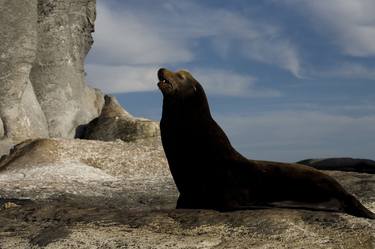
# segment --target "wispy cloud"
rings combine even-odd
[[[141,64],[169,63],[190,61],[193,55],[186,46],[184,40],[177,37],[171,38],[171,35],[165,35],[157,28],[157,24],[153,23],[149,18],[143,18],[144,15],[138,14],[125,6],[121,9],[110,9],[104,1],[98,1],[97,7],[98,15],[94,36],[95,42],[91,57],[94,57],[94,62],[102,64],[113,65],[130,64],[134,65]]]
[[[300,76],[300,64],[297,51],[293,43],[287,39],[280,28],[225,9],[205,5],[197,1],[153,1],[154,8],[144,8],[142,1],[116,5],[116,9],[110,5],[110,1],[98,1],[97,9],[98,15],[94,36],[95,44],[89,56],[87,71],[88,77],[90,83],[109,92],[116,92],[124,90],[140,91],[154,89],[148,85],[154,81],[144,82],[150,80],[149,72],[163,65],[194,63],[199,54],[199,43],[203,40],[207,42],[214,53],[224,59],[230,59],[235,56],[245,59],[273,65],[286,70],[298,77]],[[249,76],[239,76],[238,88],[234,87],[232,92],[228,91],[214,90],[221,93],[233,95],[237,92],[243,94],[243,90],[254,90],[254,80]],[[220,68],[216,68],[215,76],[220,74],[227,77],[228,73],[225,69],[220,73]],[[264,96],[277,95],[276,92],[262,90]],[[212,72],[208,71],[205,78],[213,78]],[[134,72],[145,74],[137,77]]]
[[[89,85],[100,89],[106,93],[121,93],[125,92],[148,91],[157,89],[156,85],[157,79],[156,73],[157,69],[151,66],[139,66],[119,65],[119,66],[88,64],[90,65],[86,65],[87,76],[86,79]]]
[[[307,158],[322,157],[335,157],[346,156],[370,158],[374,158],[374,153],[373,149],[375,145],[372,134],[375,134],[375,115],[367,115],[359,117],[354,117],[337,114],[329,114],[321,112],[303,111],[282,111],[278,112],[269,112],[261,115],[247,116],[218,116],[218,121],[222,124],[232,140],[234,146],[251,157],[259,159],[290,161],[295,161]]]
[[[375,1],[371,0],[313,0],[284,0],[277,3],[286,3],[292,8],[296,9],[303,12],[305,16],[310,16],[311,21],[319,32],[323,33],[329,37],[330,41],[338,45],[345,54],[358,57],[366,57],[375,56]]]
[[[203,83],[205,89],[209,94],[218,95],[236,96],[249,97],[279,97],[282,95],[279,91],[272,89],[262,88],[256,84],[256,78],[249,75],[244,74],[240,74],[233,72],[224,70],[206,69],[192,69],[195,78],[199,81]]]
[[[86,66],[88,83],[109,93],[115,93],[156,90],[156,72],[159,67],[166,66],[172,69],[187,68],[203,85],[208,94],[238,97],[281,97],[277,99],[253,101],[260,105],[253,109],[256,114],[250,116],[245,102],[241,99],[241,108],[232,102],[236,109],[228,115],[224,110],[217,118],[229,135],[234,146],[252,158],[292,161],[310,157],[349,156],[374,158],[375,113],[372,89],[363,89],[371,84],[363,79],[375,79],[374,61],[375,53],[375,2],[371,0],[266,0],[261,4],[249,1],[250,12],[221,7],[228,4],[224,1],[130,0],[126,1],[108,0],[98,0],[97,8],[98,16],[94,38],[95,42]],[[336,86],[345,78],[345,88],[336,91]],[[282,69],[298,79],[292,79],[274,68]],[[280,80],[279,91],[272,88]],[[302,98],[309,94],[308,100]],[[296,11],[292,16],[290,11]]]
[[[156,74],[157,68],[150,66],[130,66],[92,65],[90,64],[86,66],[88,84],[94,87],[99,88],[105,92],[110,93],[117,93],[143,91],[158,90],[156,85],[157,79]],[[249,75],[236,73],[231,71],[210,69],[193,69],[192,72],[194,76],[204,87],[206,92],[211,95],[222,95],[248,97],[277,97],[282,96],[280,92],[272,89],[262,88],[255,84],[256,80],[255,78]]]
[[[322,77],[342,78],[353,79],[364,79],[375,80],[375,67],[373,67],[354,62],[343,62],[333,66],[333,67],[326,70],[320,70],[315,72],[311,72]]]
[[[192,41],[202,38],[208,39],[218,54],[225,58],[229,58],[233,56],[243,57],[263,63],[275,65],[286,70],[291,72],[295,77],[300,77],[300,62],[296,45],[283,33],[283,29],[277,25],[264,22],[255,19],[250,16],[244,16],[240,14],[223,9],[217,9],[200,5],[193,1],[183,2],[170,1],[165,7],[172,12],[167,14],[169,19],[172,15],[174,25],[169,27],[171,32],[179,36]]]

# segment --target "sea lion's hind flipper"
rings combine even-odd
[[[349,194],[344,198],[343,208],[345,212],[354,216],[367,218],[371,219],[375,219],[375,214],[368,209],[364,206],[353,196]]]

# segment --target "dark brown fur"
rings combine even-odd
[[[347,212],[352,215],[375,219],[375,214],[368,210],[354,197],[347,192],[335,179],[316,170],[302,165],[263,161],[250,160],[244,157],[233,148],[224,132],[211,116],[206,96],[202,87],[186,70],[175,73],[165,69],[159,69],[158,76],[160,81],[158,85],[163,95],[163,112],[160,124],[163,147],[175,182],[180,194],[177,204],[177,208],[189,208],[212,209],[224,211],[276,206]]]

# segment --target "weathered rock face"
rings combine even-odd
[[[10,156],[2,159],[0,163],[0,240],[0,248],[159,248],[263,248],[304,248],[308,249],[327,248],[355,248],[373,249],[375,245],[375,221],[338,213],[285,209],[252,210],[221,213],[208,210],[174,210],[177,194],[158,136],[154,141],[144,140],[125,142],[118,140],[114,142],[56,139],[43,139],[24,142],[15,148]],[[365,206],[375,212],[375,175],[369,174],[329,171],[330,175],[338,180],[348,191],[357,196]]]
[[[95,17],[95,0],[67,0],[63,1],[37,0],[24,1],[20,0],[0,0],[0,7],[1,11],[0,20],[0,115],[1,122],[0,136],[19,141],[29,138],[42,137],[74,137],[76,126],[87,123],[98,116],[104,102],[102,94],[98,91],[87,87],[84,81],[83,61],[92,43],[91,34]]]
[[[1,13],[0,18],[0,38],[1,42],[0,47],[0,118],[2,121],[2,133],[0,130],[0,135],[20,140],[30,137],[48,137],[47,122],[35,95],[32,84],[29,79],[29,75],[35,59],[38,40],[37,33],[37,0],[25,1],[20,0],[8,1],[2,0],[0,4]]]
[[[38,5],[38,20],[37,31],[38,39],[36,59],[33,64],[30,77],[36,92],[37,97],[47,120],[50,137],[69,137],[73,138],[75,134],[75,128],[79,125],[87,123],[99,115],[103,102],[103,97],[100,92],[87,87],[84,80],[84,60],[90,48],[93,41],[91,35],[94,29],[95,11],[95,0],[75,1],[76,0],[59,1],[39,0]]]
[[[125,141],[133,141],[137,139],[152,138],[160,135],[159,123],[157,122],[142,118],[138,118],[134,117],[123,109],[118,102],[115,97],[106,95],[105,98],[105,104],[99,117],[90,122],[88,125],[83,128],[82,134],[78,135],[78,137],[86,139],[108,141],[112,141],[118,139]]]
[[[4,135],[4,126],[2,121],[0,118],[0,140]]]

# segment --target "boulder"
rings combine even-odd
[[[323,159],[308,159],[297,162],[297,163],[302,164],[322,170],[334,170],[338,171],[359,172],[366,173],[375,174],[375,161],[367,159],[340,158],[327,158]]]
[[[122,108],[115,97],[107,95],[105,97],[105,103],[100,116],[92,121],[87,125],[81,128],[81,134],[77,133],[77,137],[85,139],[108,141],[112,141],[118,139],[125,141],[133,141],[137,139],[153,138],[160,135],[159,123],[157,122],[142,118],[136,118]]]
[[[210,210],[174,210],[177,194],[158,136],[153,139],[138,139],[132,142],[124,142],[120,140],[108,142],[99,141],[59,139],[46,139],[30,140],[16,146],[9,155],[0,160],[0,240],[0,248],[307,248],[375,248],[375,221],[339,213],[286,209],[275,209],[251,210],[222,213]],[[355,195],[371,210],[375,212],[375,175],[351,172],[326,171],[338,180],[347,190]]]

